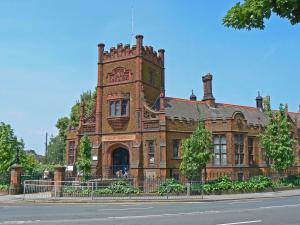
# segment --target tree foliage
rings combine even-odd
[[[294,153],[293,148],[296,143],[296,141],[292,138],[291,123],[289,122],[289,118],[286,112],[288,110],[281,104],[278,111],[270,111],[272,110],[267,111],[269,122],[262,134],[261,133],[260,138],[261,144],[265,151],[268,158],[272,160],[273,164],[272,165],[277,171],[281,172],[287,169],[295,164],[295,157]]]
[[[12,164],[13,164],[16,157],[17,149],[20,153],[24,148],[24,144],[22,140],[18,140],[18,139],[14,133],[14,132],[10,125],[2,122],[0,124],[0,172],[8,170]]]
[[[184,175],[186,175],[190,180],[200,175],[201,177],[201,172],[203,168],[205,168],[210,159],[212,155],[211,150],[213,146],[212,141],[212,135],[210,131],[205,128],[203,122],[200,122],[196,129],[190,137],[184,140],[181,146],[181,151],[182,161],[180,167],[180,169]]]
[[[53,136],[51,137],[48,145],[48,149],[46,159],[47,157],[47,161],[46,163],[54,165],[63,165],[65,161],[65,140],[59,135],[58,135],[54,137]]]
[[[9,170],[11,166],[15,163],[16,163],[16,159],[17,151],[19,152],[19,157],[21,166],[23,167],[23,171],[28,172],[33,172],[39,164],[34,155],[25,151],[24,150],[24,145],[23,140],[19,140],[15,134],[11,126],[2,122],[0,124],[0,172]]]
[[[39,171],[39,168],[40,164],[37,160],[34,154],[26,152],[22,150],[20,153],[20,163],[22,166],[22,170],[26,173],[33,173]]]
[[[80,141],[80,145],[78,157],[76,163],[76,165],[78,169],[83,175],[84,178],[88,178],[90,176],[91,172],[91,155],[92,145],[89,139],[85,134],[81,139]]]
[[[244,0],[246,1],[236,3],[227,13],[223,19],[223,24],[228,27],[231,27],[237,29],[246,29],[250,30],[254,28],[262,29],[266,28],[265,27],[264,19],[269,19],[272,13],[277,15],[282,18],[289,20],[292,25],[294,25],[300,22],[300,0]]]
[[[67,117],[61,117],[63,118],[59,118],[56,124],[57,129],[59,130],[59,134],[58,134],[61,139],[66,140],[68,127],[70,122],[69,118]]]

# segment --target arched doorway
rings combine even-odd
[[[113,175],[116,175],[119,170],[120,173],[121,171],[123,176],[127,171],[128,173],[129,167],[129,152],[127,149],[120,147],[116,149],[115,149],[112,154],[112,163]]]

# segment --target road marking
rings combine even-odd
[[[256,223],[260,223],[263,221],[261,220],[254,220],[256,221],[251,221],[237,222],[230,223],[220,224],[216,224],[219,225],[231,225],[246,224]]]
[[[178,213],[160,214],[153,214],[145,215],[133,216],[129,216],[111,217],[107,217],[107,219],[117,220],[126,219],[131,219],[148,218],[157,217],[174,216],[185,216],[190,215],[207,214],[213,214],[221,212],[219,211],[203,211],[199,212],[195,212],[183,213]]]
[[[120,211],[135,210],[145,210],[155,208],[153,207],[145,207],[143,208],[119,208],[113,209],[115,208],[107,209],[100,209],[96,211]]]
[[[2,225],[7,224],[25,224],[37,222],[41,222],[41,220],[30,220],[26,221],[6,221],[2,223],[0,223],[0,224],[4,224]]]
[[[262,200],[253,200],[249,201],[236,201],[228,203],[226,204],[238,204],[251,203],[262,202]]]
[[[260,207],[260,209],[266,209],[279,208],[292,207],[296,207],[300,206],[300,204],[296,204],[292,205],[282,205],[272,206],[268,206]]]

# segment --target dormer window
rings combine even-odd
[[[129,107],[128,106],[128,100],[126,99],[118,99],[114,100],[110,100],[109,102],[110,108],[110,114],[109,112],[110,117],[117,117],[124,116],[128,116]]]

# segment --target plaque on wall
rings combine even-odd
[[[135,140],[135,135],[133,134],[131,135],[111,135],[103,136],[102,138],[102,142],[106,142],[121,141],[131,141]]]

